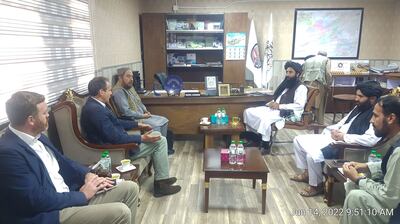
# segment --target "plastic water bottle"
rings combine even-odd
[[[376,154],[375,162],[381,162],[382,160],[382,155],[379,153]]]
[[[237,157],[236,156],[236,146],[235,141],[231,141],[231,143],[229,147],[229,164],[232,164],[230,165],[236,164]]]
[[[236,161],[238,165],[242,165],[244,164],[245,152],[243,144],[243,141],[239,141],[239,142],[238,146],[237,144]]]
[[[216,116],[217,118],[217,125],[221,125],[222,123],[222,113],[219,107],[217,110]]]
[[[371,150],[371,152],[368,157],[368,162],[375,162],[376,160],[376,154],[377,154],[376,150]]]
[[[225,108],[222,108],[221,111],[221,124],[223,125],[227,125],[226,120],[226,115],[227,117]]]
[[[100,161],[100,167],[101,165],[99,176],[103,176],[110,177],[111,175],[111,159],[109,155],[109,151],[105,150],[107,151],[103,151]]]

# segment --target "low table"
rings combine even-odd
[[[208,212],[209,198],[210,178],[223,178],[246,179],[253,179],[253,189],[256,185],[256,179],[262,179],[262,214],[265,214],[266,206],[266,197],[267,181],[267,177],[269,170],[265,161],[258,148],[247,148],[245,161],[243,165],[231,165],[227,162],[221,163],[220,154],[220,149],[208,148],[204,151],[203,167],[205,174],[205,184],[204,182],[205,190],[205,212]]]
[[[238,123],[238,125],[234,126],[232,126],[230,122],[228,125],[206,125],[208,126],[201,125],[200,128],[200,132],[205,133],[204,146],[205,149],[209,148],[214,147],[214,136],[217,135],[222,135],[226,134],[227,135],[231,135],[231,139],[235,141],[239,141],[239,134],[245,130],[243,123]]]
[[[333,184],[336,182],[342,182],[344,183],[347,179],[339,170],[338,168],[340,168],[343,166],[344,162],[335,162],[338,160],[325,160],[325,164],[327,169],[327,174],[326,172],[327,177],[325,182],[324,201],[328,206],[332,206],[333,205],[332,198],[333,188]]]

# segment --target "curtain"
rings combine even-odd
[[[0,119],[0,124],[7,122],[7,117],[5,111],[5,103],[14,92],[21,90],[37,92],[46,96],[46,101],[50,104],[54,103],[64,90],[70,88],[79,93],[87,92],[87,84],[94,76],[94,60],[91,33],[88,0],[0,0]]]

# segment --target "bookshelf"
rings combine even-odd
[[[218,80],[223,81],[224,33],[224,14],[172,14],[166,16],[166,30],[167,74],[175,74],[181,76],[184,82],[203,82],[205,76],[218,76]]]
[[[185,88],[196,88],[200,89],[204,88],[204,77],[209,75],[218,76],[218,81],[238,85],[245,84],[245,60],[240,60],[233,61],[225,60],[225,47],[224,43],[227,32],[248,32],[249,22],[247,13],[239,13],[214,14],[175,14],[153,13],[144,13],[140,15],[143,63],[144,81],[146,89],[152,89],[154,81],[154,74],[161,72],[168,74],[174,74],[180,76],[184,82]]]

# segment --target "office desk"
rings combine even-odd
[[[268,101],[272,100],[273,96],[252,96],[245,95],[241,96],[230,96],[224,97],[220,96],[208,97],[173,97],[161,96],[157,97],[153,96],[141,96],[142,101],[146,106],[149,111],[153,114],[164,116],[169,119],[169,128],[176,134],[199,134],[199,126],[200,118],[209,116],[216,112],[217,108],[221,107],[225,108],[229,117],[236,116],[242,117],[243,112],[246,108],[264,105]]]

